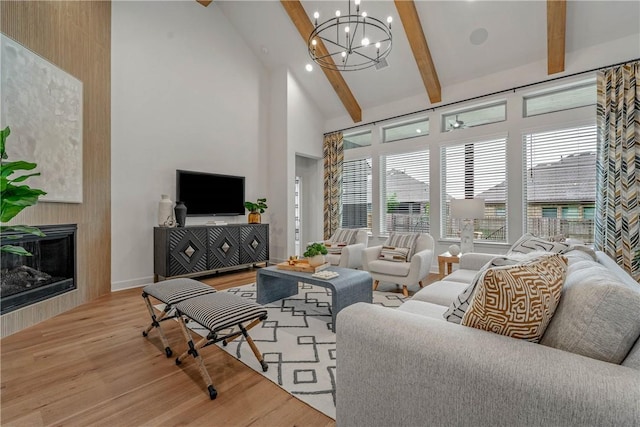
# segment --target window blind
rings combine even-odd
[[[380,216],[382,221],[381,229],[384,234],[392,231],[401,232],[429,232],[429,150],[382,156],[381,161],[384,174],[381,187],[381,194],[383,202],[381,205],[382,211]]]
[[[593,215],[596,191],[596,154],[597,132],[595,124],[544,132],[532,133],[523,135],[525,184],[526,222],[527,231],[537,236],[546,237],[561,235],[582,240],[586,243],[593,243],[594,227]],[[550,217],[549,212],[560,212],[554,217]]]
[[[442,147],[441,152],[441,176],[442,226],[441,235],[446,238],[459,238],[460,220],[451,218],[450,211],[450,199],[481,198],[485,199],[485,217],[481,219],[475,219],[474,225],[475,231],[475,239],[487,240],[499,242],[506,242],[507,236],[507,206],[506,202],[507,186],[506,161],[506,136],[484,141],[465,143]]]
[[[371,193],[372,177],[371,158],[343,162],[342,192],[341,200],[342,208],[342,219],[341,223],[343,228],[371,228],[371,221],[370,217],[371,205]]]

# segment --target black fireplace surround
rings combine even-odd
[[[6,232],[1,234],[1,245],[9,244],[24,247],[33,256],[21,256],[2,252],[0,276],[1,280],[0,314],[4,314],[76,289],[76,224],[36,226],[45,234],[45,238],[17,232]]]

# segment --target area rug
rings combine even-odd
[[[335,420],[336,346],[336,336],[331,330],[331,290],[307,284],[299,283],[299,294],[294,296],[265,305],[268,311],[268,318],[261,324],[251,329],[249,333],[260,350],[269,367],[268,372],[263,372],[245,339],[238,338],[225,347],[220,342],[217,345],[294,396]],[[406,299],[402,294],[373,291],[373,303],[389,307],[398,307]],[[256,301],[256,283],[226,290],[249,300]],[[209,331],[194,322],[189,322],[189,328],[199,335],[206,336]]]

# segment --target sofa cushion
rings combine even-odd
[[[471,302],[461,321],[463,325],[533,342],[538,342],[543,335],[555,311],[560,298],[567,270],[567,259],[557,253],[528,262],[510,266],[489,268],[479,280]]]
[[[380,252],[379,259],[387,261],[398,262],[406,262],[408,254],[410,249],[406,247],[401,247],[383,246]]]
[[[445,277],[445,280],[453,282],[459,282],[467,284],[471,283],[475,277],[478,271],[473,270],[459,269],[454,271],[450,274]]]
[[[562,242],[554,241],[554,242],[537,237],[529,233],[526,233],[512,245],[507,254],[507,257],[515,253],[527,253],[535,251],[541,251],[557,253],[561,253],[569,248],[570,245]]]
[[[348,229],[338,228],[328,242],[335,243],[343,242],[347,244],[351,244],[355,243],[356,236],[358,232],[358,229]]]
[[[404,277],[408,276],[410,267],[410,262],[391,262],[383,260],[375,260],[368,263],[368,268],[367,268],[370,272],[393,276]]]
[[[472,273],[473,277],[467,281],[468,285],[451,303],[449,309],[445,312],[444,317],[449,322],[460,324],[465,313],[468,308],[478,283],[482,278],[487,269],[495,267],[517,264],[519,262],[502,256],[495,256],[478,271],[474,273],[470,270],[457,270],[462,272],[460,273],[455,272],[445,277],[446,281],[454,281],[457,279],[463,279],[470,278]]]
[[[405,302],[397,308],[397,310],[434,318],[443,321],[442,313],[446,310],[446,306],[444,306],[422,301],[416,301],[410,300]]]
[[[640,371],[640,337],[634,345],[627,355],[622,363],[622,367],[623,366],[629,367]]]
[[[412,296],[411,300],[428,302],[439,305],[445,306],[445,310],[443,312],[451,305],[458,295],[464,291],[468,284],[459,282],[453,282],[444,280],[442,281],[438,281],[428,285],[421,289]]]
[[[417,240],[420,235],[419,233],[401,233],[391,232],[387,239],[383,244],[383,247],[410,248],[407,254],[407,260],[410,260],[415,252],[415,245]]]
[[[344,247],[347,246],[347,242],[334,242],[328,241],[330,242],[325,242],[325,245],[329,254],[341,254]]]
[[[623,285],[616,275],[600,264],[589,261],[579,261],[569,266],[565,288],[555,315],[542,339],[541,344],[604,361],[619,364],[623,361],[640,335],[640,293]]]

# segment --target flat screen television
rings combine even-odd
[[[244,201],[244,177],[182,170],[176,170],[176,200],[184,202],[187,208],[187,216],[233,216],[245,214]]]

